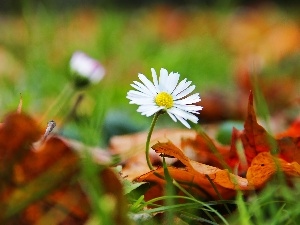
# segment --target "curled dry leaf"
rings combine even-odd
[[[119,154],[124,164],[122,171],[122,175],[127,178],[125,179],[132,180],[143,173],[147,173],[149,170],[145,157],[145,144],[147,137],[147,132],[139,132],[139,133],[117,136],[113,137],[110,141],[110,152],[113,154]],[[186,129],[162,129],[154,131],[151,139],[150,146],[153,145],[159,141],[162,142],[170,140],[180,146],[182,138],[190,138],[194,139],[197,133],[195,131]],[[161,166],[161,158],[150,148],[150,157],[153,165],[160,164]],[[167,163],[172,163],[178,160],[176,159],[169,159]]]
[[[208,200],[219,199],[219,197],[211,184],[205,174],[197,174],[192,171],[190,171],[185,168],[181,168],[169,167],[168,171],[171,177],[175,180],[184,188],[190,193],[197,198],[203,199],[204,200]],[[161,178],[164,174],[163,168],[159,168],[154,171],[145,174],[137,178],[135,181],[140,182],[148,182],[151,184],[150,187],[145,194],[145,200],[147,201],[154,198],[164,195],[165,180]],[[215,186],[218,190],[223,199],[230,199],[234,197],[236,193],[235,189],[226,188],[215,183]],[[176,194],[182,194],[180,191]],[[215,179],[217,176],[215,174]]]
[[[262,152],[278,151],[279,157],[289,162],[296,162],[300,163],[300,130],[299,121],[295,121],[288,130],[278,135],[277,138],[272,137],[262,126],[257,123],[256,115],[254,110],[253,99],[253,95],[251,91],[249,98],[248,109],[248,114],[244,125],[244,129],[241,134],[241,139],[244,147],[244,151],[249,165],[255,156]]]
[[[218,168],[204,164],[191,160],[178,148],[171,142],[165,143],[158,143],[152,147],[157,152],[166,155],[174,157],[181,161],[186,167],[184,169],[171,167],[168,168],[170,173],[171,177],[181,184],[189,190],[194,190],[196,194],[205,199],[219,199],[219,197],[211,183],[210,180],[213,182],[219,193],[224,199],[229,199],[233,197],[238,189],[241,190],[250,190],[253,188],[248,185],[248,181],[244,178],[238,176],[228,172],[227,170],[222,170]],[[159,174],[163,176],[163,168],[158,169],[150,172],[136,179],[138,181],[149,182],[153,182],[162,187],[165,181],[155,174]],[[156,187],[152,187],[146,195],[147,196],[153,197],[154,193],[152,193],[154,189],[160,189]]]
[[[225,146],[220,144],[206,135],[204,132],[197,133],[194,137],[190,137],[182,138],[181,146],[186,155],[188,155],[190,159],[223,169],[230,167],[233,170],[237,169],[239,175],[245,174],[252,160],[258,153],[263,152],[270,151],[275,141],[257,121],[253,103],[253,95],[251,91],[249,98],[248,112],[244,126],[244,131],[239,131],[235,129],[232,130],[231,146]],[[237,152],[237,142],[241,139],[244,149],[245,159],[240,157],[240,156]]]
[[[274,138],[270,136],[267,132],[262,126],[257,123],[256,115],[254,110],[253,97],[253,93],[251,92],[249,97],[248,108],[248,112],[246,120],[244,126],[244,130],[242,134],[241,133],[241,138],[248,163],[250,165],[252,160],[258,153],[263,152],[267,152],[271,151],[272,147],[272,146],[275,142]]]
[[[167,167],[172,178],[175,180],[187,190],[197,196],[207,200],[210,199],[219,199],[218,192],[223,199],[229,199],[234,197],[237,190],[240,190],[247,193],[248,191],[262,188],[273,176],[279,170],[285,174],[287,178],[300,177],[300,165],[296,162],[289,163],[282,159],[271,155],[269,152],[264,152],[260,153],[253,159],[250,167],[248,168],[246,178],[241,177],[231,173],[227,170],[223,170],[215,167],[204,164],[191,160],[178,148],[170,142],[158,143],[152,147],[157,152],[167,156],[177,157],[185,166],[184,168]],[[163,189],[165,184],[163,168],[159,168],[137,178],[136,181],[141,182],[148,182],[153,183],[145,195],[147,201],[148,200],[163,195]],[[216,193],[214,186],[219,191]],[[213,182],[214,188],[211,183],[211,182]]]

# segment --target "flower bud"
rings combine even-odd
[[[85,87],[91,83],[96,83],[100,81],[104,76],[105,74],[105,70],[103,66],[96,60],[90,57],[89,56],[82,52],[76,51],[72,56],[70,62],[70,66],[71,74],[74,75],[74,83],[76,88],[81,88]]]

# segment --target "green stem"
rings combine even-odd
[[[174,179],[173,180],[173,184],[186,195],[191,198],[196,200],[196,198],[188,192]],[[213,221],[216,222],[216,221],[210,214],[210,213],[205,210],[202,211]]]
[[[150,146],[150,141],[153,131],[155,125],[158,118],[161,113],[160,111],[156,113],[153,118],[149,131],[147,136],[146,147],[146,159],[148,166],[150,170],[154,170],[154,169],[150,160],[149,154]]]
[[[52,104],[49,106],[48,107],[47,111],[45,112],[40,121],[42,124],[46,119],[49,120],[54,118],[52,117],[55,117],[67,101],[70,100],[70,99],[75,92],[70,86],[68,83],[62,90],[58,96]]]
[[[206,177],[212,186],[217,195],[218,195],[219,199],[224,201],[223,197],[221,195],[216,187],[214,183],[211,179],[206,173],[205,175]],[[230,214],[232,213],[226,203],[224,203],[224,206],[228,213]]]

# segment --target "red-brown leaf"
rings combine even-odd
[[[249,97],[248,108],[248,112],[246,120],[244,126],[244,130],[242,134],[241,135],[241,139],[243,143],[245,154],[249,165],[250,165],[252,160],[258,153],[263,152],[267,152],[271,151],[271,145],[272,141],[275,141],[273,139],[266,131],[262,126],[257,123],[256,115],[254,110],[253,99],[253,93],[251,92]]]

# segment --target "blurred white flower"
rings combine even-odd
[[[190,120],[194,123],[198,123],[198,117],[192,114],[199,114],[199,109],[200,111],[204,107],[193,104],[201,101],[199,93],[188,95],[195,89],[195,85],[190,86],[192,82],[185,79],[178,83],[180,74],[171,72],[169,75],[167,70],[163,68],[160,71],[160,76],[158,80],[156,72],[152,67],[151,72],[152,70],[153,83],[146,78],[144,74],[139,74],[138,76],[141,82],[135,81],[131,86],[137,90],[131,90],[127,93],[127,97],[130,101],[130,104],[135,104],[139,105],[138,112],[148,117],[162,110],[168,113],[172,120],[176,122],[178,120],[189,129],[190,127],[186,120]]]
[[[99,82],[103,78],[105,74],[105,70],[103,66],[96,60],[90,57],[84,53],[82,52],[76,51],[72,56],[70,61],[70,65],[71,73],[75,75],[75,83],[76,87],[83,87],[89,84],[90,83],[95,83]]]

